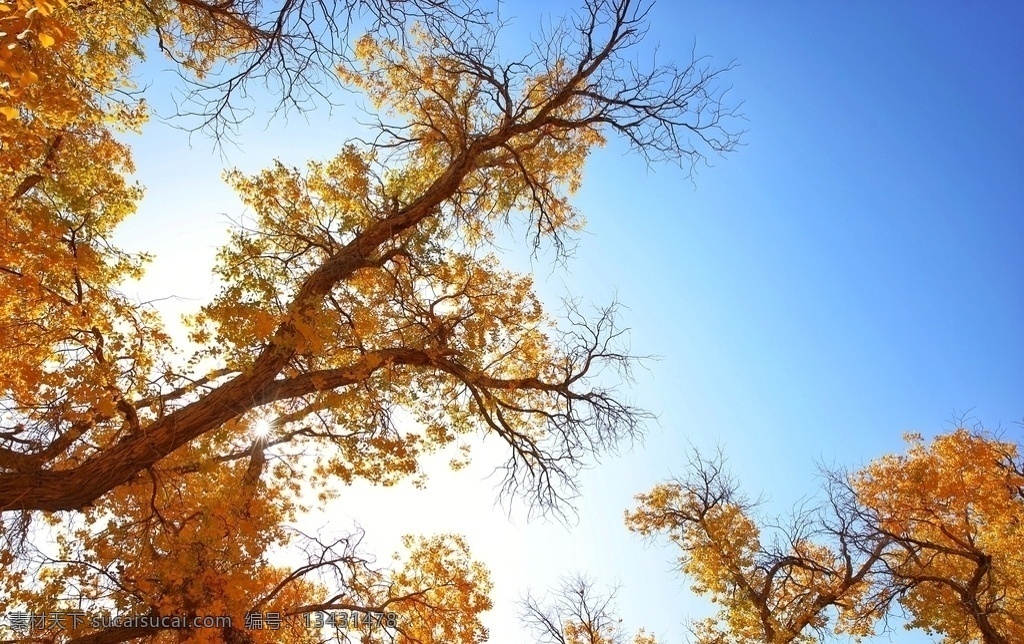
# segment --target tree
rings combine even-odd
[[[947,644],[1002,644],[1024,638],[1024,603],[1022,599],[1024,532],[1019,525],[1024,507],[1024,471],[1016,444],[1003,441],[983,430],[959,428],[925,445],[920,435],[908,435],[908,453],[881,457],[858,472],[825,471],[825,504],[797,512],[785,524],[757,519],[754,504],[739,495],[737,481],[725,472],[721,455],[708,459],[696,454],[690,461],[687,477],[656,486],[651,492],[637,496],[639,507],[626,515],[628,528],[643,535],[665,534],[683,550],[681,569],[694,580],[694,589],[722,606],[718,615],[694,625],[696,641],[707,644],[756,641],[774,644],[820,641],[828,631],[862,637],[872,634],[897,602],[913,617],[907,626],[942,635]]]
[[[616,590],[601,594],[596,592],[592,581],[580,575],[564,578],[559,587],[550,598],[541,599],[528,594],[520,602],[520,620],[539,644],[651,644],[656,644],[654,637],[641,629],[629,640],[621,624],[622,620],[616,617],[614,605]]]
[[[561,326],[542,310],[528,277],[503,270],[490,244],[497,227],[523,220],[534,244],[558,248],[583,222],[571,203],[588,153],[610,133],[621,134],[644,158],[690,164],[736,146],[716,83],[721,72],[697,59],[685,67],[640,68],[629,56],[643,36],[647,8],[628,0],[592,0],[520,61],[497,60],[494,29],[476,14],[455,15],[442,3],[284,3],[269,15],[263,3],[101,2],[78,5],[18,4],[15,17],[28,21],[0,72],[32,81],[0,97],[4,104],[3,241],[0,245],[0,364],[5,375],[0,394],[0,510],[4,515],[0,610],[86,609],[90,614],[232,615],[234,626],[217,630],[142,625],[134,629],[92,626],[46,635],[78,642],[117,642],[144,636],[157,641],[310,641],[318,636],[298,622],[317,611],[397,612],[398,624],[362,633],[363,641],[476,642],[485,637],[478,616],[489,608],[487,573],[457,537],[410,539],[404,565],[377,568],[352,536],[326,542],[289,531],[299,498],[332,496],[338,485],[359,478],[386,485],[419,473],[419,459],[471,433],[493,433],[509,445],[505,491],[523,493],[541,509],[556,508],[573,491],[574,474],[587,457],[638,433],[647,414],[620,399],[607,370],[628,378],[630,363],[612,305],[588,320],[573,301]],[[146,114],[144,95],[129,84],[130,73],[149,36],[204,88],[235,101],[238,83],[267,72],[302,77],[303,42],[327,52],[352,8],[377,8],[378,23],[395,27],[396,6],[425,18],[401,39],[370,31],[338,65],[339,79],[369,96],[380,113],[372,141],[352,141],[330,160],[311,162],[304,171],[278,163],[255,176],[227,175],[250,209],[218,256],[221,292],[190,320],[194,355],[181,355],[154,312],[117,291],[119,283],[140,273],[146,257],[126,254],[109,240],[142,193],[125,179],[132,158],[115,129],[138,128]],[[297,630],[260,632],[237,627],[248,611],[280,612]],[[309,565],[286,571],[269,563],[269,551],[286,546],[306,550]],[[53,547],[32,546],[31,531],[49,531]],[[302,12],[330,10],[330,20],[305,19]],[[418,422],[398,423],[400,411]]]
[[[1018,445],[977,429],[960,428],[950,434],[938,436],[928,445],[916,434],[907,435],[907,454],[882,458],[850,478],[866,517],[881,538],[892,541],[883,562],[893,591],[913,617],[911,625],[942,635],[950,643],[983,642],[987,644],[1003,644],[1024,639],[1024,528],[1020,525],[1024,512],[1024,470]]]
[[[700,644],[727,644],[753,641],[774,644],[818,641],[813,632],[825,630],[827,608],[840,609],[839,632],[866,633],[865,619],[871,620],[876,614],[865,611],[859,596],[873,583],[882,545],[849,514],[850,499],[839,494],[830,494],[831,518],[811,512],[799,512],[786,524],[759,523],[753,513],[757,505],[739,493],[738,482],[726,472],[721,452],[709,459],[694,451],[689,461],[686,477],[658,485],[651,492],[637,496],[638,508],[625,517],[630,530],[648,536],[664,532],[681,550],[680,564],[683,572],[693,579],[693,591],[707,595],[722,608],[717,616],[694,624],[693,633]],[[774,528],[773,538],[766,539],[763,533]]]

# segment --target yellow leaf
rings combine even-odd
[[[0,107],[0,114],[3,114],[7,120],[14,120],[18,118],[19,114],[18,109],[11,107]]]
[[[38,38],[41,44],[44,48],[48,48],[54,45],[55,39],[51,35],[44,33],[38,34]]]
[[[49,3],[42,0],[36,0],[34,8],[38,9],[39,13],[45,16],[50,16],[53,10],[53,6]]]

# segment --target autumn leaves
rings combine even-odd
[[[406,42],[371,33],[349,52],[344,32],[348,9],[299,0],[278,5],[171,0],[166,2],[94,2],[42,9],[16,5],[36,25],[5,54],[10,78],[29,79],[24,92],[1,97],[18,111],[5,114],[3,137],[0,364],[5,374],[0,452],[0,508],[5,512],[2,607],[52,613],[67,596],[96,614],[231,615],[238,624],[253,610],[290,616],[335,610],[399,614],[395,627],[362,633],[365,642],[477,643],[488,637],[479,616],[490,608],[488,572],[458,536],[410,537],[394,566],[375,566],[355,534],[326,540],[289,529],[302,495],[328,497],[355,478],[385,485],[420,474],[420,457],[472,434],[491,433],[507,444],[506,492],[523,493],[542,509],[557,508],[588,457],[639,431],[646,414],[620,401],[608,382],[594,377],[605,366],[629,370],[612,307],[559,324],[544,313],[529,278],[502,269],[492,245],[496,226],[522,220],[533,244],[560,244],[583,224],[570,202],[587,155],[612,130],[641,145],[658,131],[680,159],[731,146],[678,136],[718,121],[684,107],[687,93],[713,91],[714,74],[685,75],[667,87],[615,78],[620,58],[642,35],[644,13],[627,2],[592,2],[584,20],[519,65],[495,57],[493,30],[475,9],[462,15],[431,1],[402,3],[401,16],[373,2],[380,28],[411,28]],[[128,181],[132,156],[115,132],[139,129],[149,111],[130,76],[148,45],[173,60],[195,92],[224,91],[206,117],[230,125],[231,106],[248,79],[278,78],[290,93],[315,63],[366,94],[398,122],[376,122],[372,142],[352,142],[331,159],[300,170],[277,163],[257,175],[227,174],[250,211],[218,256],[219,293],[191,319],[191,355],[178,352],[154,313],[123,296],[119,285],[140,274],[146,256],[126,254],[110,241],[116,225],[133,212],[142,190]],[[318,632],[162,631],[148,634],[155,641],[317,641]],[[103,629],[88,633],[41,633],[59,641],[123,641],[131,632]],[[48,522],[57,550],[35,547],[25,537],[33,521]],[[271,553],[291,547],[308,561],[288,569],[271,561]],[[253,441],[252,425],[267,416],[276,419],[271,432]],[[65,40],[48,41],[42,18],[52,17]],[[649,80],[672,72],[651,70]]]
[[[18,99],[22,97],[25,89],[39,80],[39,74],[32,60],[31,51],[36,47],[47,49],[53,47],[59,39],[63,39],[68,35],[52,17],[56,5],[43,0],[10,0],[0,4],[0,114],[10,121],[19,117]]]
[[[908,435],[908,453],[885,456],[854,473],[826,472],[825,494],[819,507],[776,523],[757,516],[756,507],[740,495],[738,483],[724,469],[723,459],[693,455],[684,478],[662,484],[637,497],[638,509],[627,514],[627,526],[641,535],[665,535],[681,550],[680,567],[692,581],[694,591],[706,595],[722,607],[717,616],[694,624],[695,641],[704,644],[754,641],[775,644],[816,641],[827,632],[863,637],[873,634],[897,603],[911,614],[910,626],[943,635],[946,642],[1000,644],[1024,639],[1019,616],[1024,613],[1024,532],[1019,524],[1024,513],[1024,469],[1016,443],[1000,440],[988,432],[959,428],[926,444],[919,435]]]
[[[408,537],[393,565],[376,565],[355,534],[329,537],[298,534],[291,526],[303,495],[326,499],[355,479],[385,485],[420,476],[422,456],[482,435],[498,437],[506,447],[505,491],[522,495],[544,511],[562,507],[587,459],[642,431],[647,414],[623,401],[607,376],[627,378],[634,358],[623,348],[614,305],[586,317],[572,301],[561,321],[544,312],[530,277],[503,269],[493,242],[501,226],[520,226],[533,249],[548,243],[559,253],[584,221],[571,202],[588,156],[611,135],[621,136],[643,157],[683,164],[736,146],[714,69],[701,62],[645,70],[629,53],[643,37],[647,6],[626,0],[592,0],[518,61],[498,58],[494,28],[478,11],[429,0],[388,3],[146,1],[54,3],[0,0],[0,213],[0,509],[4,512],[0,607],[48,613],[69,596],[96,614],[208,615],[274,611],[300,624],[304,615],[337,610],[398,615],[395,625],[359,633],[363,642],[475,644],[488,638],[481,616],[491,607],[489,575],[459,536]],[[695,460],[689,477],[643,494],[627,525],[642,535],[666,534],[682,549],[682,569],[723,608],[720,616],[695,626],[700,642],[806,642],[827,628],[864,636],[897,600],[925,627],[961,642],[1021,641],[1021,464],[1014,445],[959,431],[928,446],[916,440],[907,456],[883,459],[855,475],[832,477],[824,511],[777,544],[716,462]],[[367,140],[348,143],[331,158],[296,168],[277,162],[257,174],[226,173],[247,208],[213,267],[221,290],[191,317],[187,353],[166,335],[156,314],[121,293],[124,282],[140,275],[147,256],[128,254],[112,243],[113,232],[143,195],[131,181],[131,152],[118,132],[140,130],[149,110],[131,75],[146,52],[169,57],[196,93],[214,92],[204,123],[228,130],[247,82],[277,79],[283,103],[299,104],[309,79],[328,73],[370,98],[375,108]],[[167,631],[149,634],[154,642],[314,642],[319,632]],[[588,624],[582,611],[548,634],[565,643],[619,642],[625,633],[613,624]],[[348,46],[349,10],[373,11],[376,29]],[[89,633],[42,633],[56,641],[123,641],[127,634],[103,628]],[[52,531],[54,549],[35,548],[26,537],[33,522]],[[259,418],[275,418],[274,427],[253,441]],[[287,549],[301,559],[277,564],[272,555]]]

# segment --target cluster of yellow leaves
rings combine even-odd
[[[287,534],[280,525],[295,514],[289,492],[274,482],[260,491],[246,490],[243,482],[246,459],[185,474],[181,469],[199,460],[206,445],[197,445],[174,455],[164,465],[107,496],[76,522],[58,522],[63,529],[57,536],[60,551],[56,560],[44,563],[36,575],[46,582],[41,586],[22,586],[9,600],[39,614],[70,607],[55,605],[55,597],[82,597],[94,604],[86,607],[91,614],[232,616],[233,624],[240,626],[256,598],[267,595],[288,572],[268,564],[266,551],[287,541]],[[285,611],[312,598],[296,597],[294,590],[273,599],[264,610]],[[200,629],[189,636],[193,642],[221,642],[222,634],[218,630]],[[268,633],[255,641],[283,641]],[[169,633],[158,641],[176,641]]]
[[[456,534],[431,537],[403,537],[403,545],[407,552],[403,555],[396,555],[396,559],[405,559],[402,567],[392,577],[386,600],[388,606],[401,616],[402,636],[399,642],[432,642],[458,644],[477,644],[486,640],[487,632],[480,620],[481,614],[492,608],[490,593],[492,586],[487,569],[480,563],[472,560],[465,540]]]
[[[0,392],[33,425],[56,413],[62,421],[85,428],[104,425],[122,398],[143,390],[142,378],[155,366],[157,351],[167,343],[154,316],[116,291],[117,284],[140,275],[145,256],[127,254],[109,243],[114,228],[133,211],[142,191],[124,178],[133,169],[128,148],[114,137],[110,127],[138,128],[145,111],[136,104],[109,100],[115,92],[130,90],[128,74],[141,33],[140,6],[101,1],[83,5],[17,1],[0,4],[0,106],[6,118],[0,122],[0,274],[0,366],[7,375]],[[110,437],[112,431],[93,436],[98,442]],[[59,413],[53,408],[55,400],[62,401]]]
[[[687,489],[680,483],[659,484],[651,492],[637,495],[638,510],[627,514],[626,523],[630,530],[646,536],[664,533],[681,549],[680,563],[682,571],[692,579],[694,593],[711,595],[712,601],[722,606],[718,620],[708,620],[698,630],[703,633],[701,643],[716,641],[710,634],[718,632],[718,623],[725,624],[725,632],[734,634],[736,641],[764,641],[764,629],[754,596],[763,590],[764,579],[757,566],[757,555],[761,553],[760,530],[741,506],[727,502],[710,504],[694,490]],[[784,614],[773,621],[781,625]]]
[[[258,5],[228,3],[196,2],[166,0],[150,4],[155,29],[159,35],[164,52],[199,80],[205,79],[220,63],[243,52],[248,52],[260,47],[260,41],[267,38],[266,32],[253,23],[259,18],[251,11],[260,9]]]
[[[398,348],[421,352],[426,368],[455,358],[462,372],[509,380],[539,378],[556,381],[565,377],[564,364],[546,332],[551,326],[533,292],[531,278],[501,270],[494,255],[453,251],[456,231],[437,219],[398,239],[401,251],[389,265],[363,269],[333,289],[330,296],[298,317],[289,317],[288,305],[310,275],[362,229],[388,213],[394,194],[402,192],[410,173],[391,172],[385,181],[377,180],[371,154],[350,145],[327,163],[312,163],[305,172],[279,164],[251,177],[233,171],[227,176],[251,210],[251,218],[233,232],[231,242],[220,251],[217,271],[224,286],[214,301],[192,319],[193,339],[207,346],[207,355],[234,369],[244,370],[286,317],[299,329],[298,355],[284,375],[372,364],[367,357]],[[367,375],[364,386],[324,391],[277,409],[279,413],[301,421],[300,410],[317,415],[310,422],[336,426],[331,449],[317,449],[319,480],[360,477],[386,484],[418,471],[417,457],[480,427],[479,409],[495,410],[496,400],[471,397],[463,381],[441,368],[416,369],[373,362],[378,371]],[[424,429],[399,436],[382,419],[395,404],[407,409]],[[523,390],[509,393],[521,409],[550,409],[555,400],[549,392]],[[537,435],[537,422],[526,414],[506,411],[505,420],[524,435]]]
[[[563,626],[563,635],[565,644],[619,644],[624,642],[619,624],[606,624],[603,629],[597,628],[590,624],[569,620]],[[657,644],[656,638],[642,628],[632,637],[631,644]]]
[[[321,605],[331,593],[321,582],[310,582],[268,561],[270,551],[288,545],[293,535],[284,526],[295,517],[299,489],[286,467],[269,468],[259,484],[247,478],[248,457],[215,465],[203,455],[238,440],[239,427],[232,425],[181,451],[131,484],[117,489],[78,520],[53,517],[59,552],[14,575],[3,575],[5,593],[0,610],[20,609],[38,613],[85,609],[91,616],[164,615],[230,616],[235,629],[240,629],[248,611],[277,612],[287,617],[282,630],[247,631],[251,642],[315,642],[322,635],[304,626],[302,609]],[[491,607],[489,574],[482,564],[471,559],[467,544],[460,536],[404,537],[405,554],[396,555],[396,571],[374,570],[350,554],[344,584],[344,605],[398,614],[398,640],[379,628],[366,630],[364,642],[423,642],[477,644],[487,635],[479,617]],[[199,629],[187,633],[188,642],[220,643],[227,636],[219,629]],[[155,635],[155,643],[180,641],[180,634],[173,631]],[[55,631],[49,634],[63,641],[70,633]],[[22,584],[26,572],[39,583]],[[4,566],[14,562],[5,551]]]
[[[109,241],[116,226],[134,211],[142,189],[125,179],[134,170],[128,146],[114,136],[117,130],[139,131],[149,113],[130,78],[134,64],[143,57],[147,39],[157,31],[165,50],[200,75],[224,57],[252,45],[253,31],[241,14],[212,11],[200,3],[126,1],[4,0],[0,4],[0,208],[0,368],[11,375],[0,392],[21,409],[41,409],[46,399],[66,396],[69,408],[105,411],[120,397],[110,393],[116,383],[125,398],[141,388],[137,380],[148,373],[167,346],[156,319],[116,292],[118,284],[140,276],[146,256],[126,254]],[[102,343],[105,353],[120,361],[98,359]]]
[[[654,635],[646,632],[642,627],[634,636],[632,644],[657,644],[657,641]]]
[[[637,495],[638,509],[627,514],[626,523],[630,530],[646,536],[664,533],[682,550],[681,569],[693,582],[693,591],[708,596],[722,607],[717,617],[699,621],[693,627],[695,638],[702,644],[726,644],[752,641],[780,644],[818,641],[804,630],[822,628],[827,624],[821,597],[843,598],[850,603],[863,588],[847,588],[842,585],[847,565],[829,548],[803,539],[792,541],[785,557],[805,563],[786,567],[784,575],[769,574],[772,564],[761,541],[761,530],[750,516],[746,506],[707,494],[708,490],[689,488],[679,482],[657,485],[650,493]],[[841,611],[841,619],[835,631],[857,635],[862,621]]]
[[[403,204],[409,196],[419,194],[446,164],[471,142],[511,126],[510,114],[494,102],[495,88],[468,72],[466,64],[455,57],[438,54],[437,37],[414,29],[411,47],[365,34],[357,43],[355,60],[337,70],[343,81],[361,89],[383,113],[403,119],[407,127],[401,134],[416,141],[416,151],[403,172],[400,189],[391,193]],[[569,128],[551,125],[513,136],[503,145],[476,162],[476,171],[469,175],[451,205],[466,237],[472,242],[491,238],[494,219],[507,221],[510,212],[529,211],[537,233],[545,236],[582,228],[584,221],[567,198],[581,186],[583,164],[589,151],[605,142],[597,126],[585,125]],[[515,101],[514,118],[521,123],[539,117],[553,91],[565,88],[570,76],[561,61],[549,70],[526,78],[516,87],[510,86],[507,101]],[[544,116],[564,124],[579,116],[587,107],[581,99],[574,98]]]
[[[38,47],[51,48],[69,36],[58,22],[51,17],[56,6],[45,0],[7,0],[0,4],[0,100],[19,99],[25,88],[39,80],[39,76],[31,60],[32,50]],[[19,117],[19,111],[15,104],[7,104],[0,107],[0,114],[10,121]]]
[[[1021,624],[1024,617],[1024,475],[1016,445],[961,428],[926,445],[919,435],[910,435],[907,454],[883,456],[849,478],[850,504],[837,524],[803,524],[804,533],[833,534],[833,544],[789,536],[785,550],[766,549],[747,505],[732,501],[736,491],[716,467],[698,459],[696,477],[664,484],[637,496],[638,508],[625,517],[629,529],[644,535],[666,534],[682,551],[681,568],[693,581],[693,589],[723,607],[717,616],[697,622],[692,629],[699,643],[714,644],[815,642],[834,616],[831,631],[861,638],[872,634],[889,601],[897,598],[913,618],[908,627],[942,635],[946,644],[1024,641]],[[837,525],[847,525],[848,532],[836,533]]]
[[[920,435],[908,434],[909,449],[906,454],[885,456],[867,467],[854,479],[860,501],[878,516],[879,528],[912,546],[893,548],[886,556],[887,564],[910,589],[899,599],[913,617],[912,626],[942,634],[947,644],[964,644],[983,640],[975,617],[981,613],[1008,642],[1024,640],[1024,479],[1024,473],[1011,467],[1020,460],[1017,445],[960,428],[926,444]]]

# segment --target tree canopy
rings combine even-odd
[[[820,506],[804,505],[786,521],[759,518],[755,504],[741,494],[737,480],[726,471],[721,454],[708,458],[695,452],[684,477],[666,482],[637,497],[638,507],[627,515],[628,528],[643,535],[664,534],[681,549],[680,564],[697,593],[707,595],[721,607],[717,615],[693,625],[695,640],[702,644],[753,642],[780,644],[823,641],[829,633],[864,638],[884,628],[897,603],[910,616],[906,626],[940,636],[945,644],[1004,644],[1024,639],[1024,566],[1021,559],[1024,552],[1024,467],[1018,445],[978,428],[959,428],[926,443],[919,434],[907,434],[907,453],[883,456],[855,472],[824,471],[826,499]]]
[[[492,243],[500,226],[524,226],[534,248],[547,243],[559,250],[584,221],[572,204],[587,156],[609,136],[620,135],[647,161],[670,161],[689,169],[708,154],[729,152],[738,142],[718,80],[722,71],[701,60],[646,69],[632,55],[644,35],[648,6],[631,0],[589,0],[518,60],[499,59],[487,12],[442,2],[207,2],[203,0],[63,2],[7,0],[0,7],[0,213],[0,510],[3,514],[0,610],[46,613],[76,609],[102,615],[231,615],[234,625],[213,629],[158,625],[70,628],[49,624],[34,636],[69,642],[170,641],[320,641],[303,617],[329,610],[400,617],[391,626],[361,622],[347,637],[365,642],[480,642],[487,637],[479,616],[490,607],[488,573],[459,536],[409,537],[393,566],[378,565],[363,551],[359,532],[327,541],[289,529],[302,497],[329,497],[355,478],[386,485],[421,473],[420,459],[469,435],[494,434],[507,444],[505,491],[524,495],[541,509],[559,507],[586,458],[641,432],[647,414],[624,399],[610,374],[628,378],[631,362],[613,304],[589,319],[573,301],[563,321],[546,314],[528,276],[503,269]],[[133,182],[129,132],[140,132],[149,112],[144,84],[132,76],[146,54],[166,55],[177,64],[200,126],[221,137],[244,113],[245,84],[269,79],[282,104],[303,107],[327,73],[369,97],[379,116],[369,140],[347,143],[334,157],[297,168],[278,163],[256,174],[227,173],[248,209],[217,257],[220,292],[189,319],[192,354],[166,333],[157,312],[120,292],[125,281],[141,275],[148,257],[118,249],[111,237],[143,195]],[[280,631],[242,630],[243,616],[254,610],[280,614],[288,626]],[[287,547],[306,554],[308,564],[288,570],[271,563],[270,551]],[[357,25],[369,31],[350,43],[349,29]]]
[[[593,581],[579,574],[563,578],[558,588],[543,599],[528,593],[520,602],[520,618],[525,630],[540,644],[656,644],[656,638],[641,628],[630,639],[622,625],[622,619],[617,617],[615,604],[616,588],[603,593],[595,589]]]

